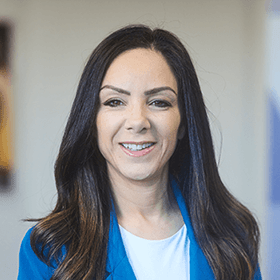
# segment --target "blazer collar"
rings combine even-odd
[[[107,254],[107,262],[106,269],[107,273],[106,280],[114,279],[115,280],[121,279],[136,280],[133,270],[129,262],[122,239],[116,215],[114,204],[112,202],[112,208],[110,220],[110,227]],[[186,224],[188,236],[190,240],[190,280],[198,279],[203,280],[214,280],[215,278],[213,272],[208,263],[201,249],[198,245],[195,238],[189,216],[184,199],[181,192],[179,187],[174,177],[170,174],[170,180],[172,188],[185,223]]]
[[[187,228],[187,232],[190,242],[189,254],[190,264],[190,280],[198,279],[203,280],[210,280],[215,279],[214,274],[207,260],[197,242],[193,230],[188,211],[187,210],[185,201],[177,182],[174,177],[170,174],[171,185],[179,207],[184,220],[184,222]]]
[[[129,262],[122,239],[117,219],[114,204],[112,200],[112,209],[110,217],[110,223],[109,236],[107,252],[107,262],[106,267],[107,275],[106,280],[112,279],[116,280],[121,279],[136,280],[133,270]]]

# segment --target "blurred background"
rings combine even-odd
[[[260,261],[263,279],[280,280],[280,174],[280,1],[250,0],[172,0],[75,0],[0,0],[0,36],[1,40],[0,83],[0,228],[0,279],[16,279],[18,266],[18,253],[21,241],[27,229],[33,225],[21,219],[42,217],[50,212],[56,201],[53,167],[63,132],[83,67],[91,52],[106,35],[127,24],[140,23],[163,28],[175,33],[183,42],[191,55],[199,77],[209,114],[221,176],[224,182],[231,192],[255,214],[261,229]]]

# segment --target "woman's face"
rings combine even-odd
[[[98,138],[98,146],[107,163],[109,178],[119,178],[131,180],[141,180],[159,178],[168,172],[168,162],[175,149],[178,137],[178,133],[180,122],[180,114],[178,106],[178,95],[177,83],[175,78],[163,56],[159,53],[151,50],[141,48],[125,52],[116,58],[110,66],[104,78],[100,92],[100,107],[98,112],[96,121]]]

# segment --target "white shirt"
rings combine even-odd
[[[120,226],[121,234],[127,255],[135,275],[138,280],[189,280],[189,239],[187,236],[187,229],[185,224],[180,230],[171,237],[161,240],[147,240],[134,235]]]

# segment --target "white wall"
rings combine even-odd
[[[26,1],[12,0],[6,1],[0,0],[0,15],[12,18],[14,25],[13,88],[15,103],[16,186],[11,194],[0,196],[0,221],[1,225],[0,240],[0,269],[3,279],[15,279],[17,272],[17,255],[21,239],[29,225],[18,220],[27,217],[39,217],[49,212],[55,201],[55,188],[53,176],[53,166],[64,127],[79,78],[86,59],[97,44],[107,35],[118,28],[130,23],[142,23],[167,29],[178,35],[186,45],[196,65],[208,108],[215,116],[212,123],[218,151],[220,146],[220,130],[222,134],[222,150],[220,165],[221,175],[229,189],[257,215],[265,241],[266,182],[265,163],[266,159],[265,136],[265,97],[263,88],[263,70],[264,22],[265,18],[264,1],[242,1],[208,0],[192,1],[144,0],[140,1],[118,0],[89,1],[59,0],[34,0]],[[262,243],[261,259],[265,258],[265,244]]]

